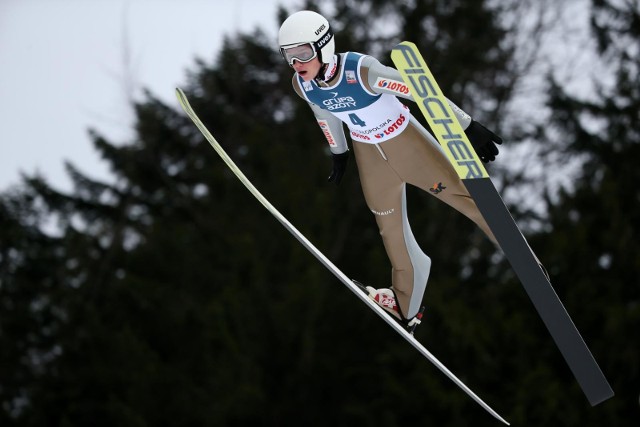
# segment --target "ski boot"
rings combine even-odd
[[[421,321],[425,308],[423,305],[417,314],[410,319],[406,319],[400,311],[395,294],[391,289],[386,288],[376,289],[370,286],[366,286],[354,280],[353,282],[365,293],[391,316],[395,320],[399,323],[412,335]]]

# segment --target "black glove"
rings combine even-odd
[[[349,156],[349,152],[348,150],[343,153],[339,154],[332,154],[333,164],[333,168],[331,174],[328,178],[328,182],[335,182],[337,186],[340,183],[345,172],[348,161]]]
[[[465,133],[475,150],[478,156],[483,162],[487,163],[491,161],[494,161],[499,152],[497,145],[502,144],[502,138],[498,136],[473,119],[465,132]]]

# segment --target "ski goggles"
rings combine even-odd
[[[315,49],[311,43],[305,43],[307,44],[298,45],[290,47],[285,47],[281,48],[281,52],[283,56],[290,66],[293,66],[293,61],[296,60],[302,63],[305,63],[310,61],[317,57],[317,53]]]

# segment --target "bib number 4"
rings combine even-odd
[[[354,113],[352,113],[348,115],[352,124],[362,127],[366,127],[366,123]]]

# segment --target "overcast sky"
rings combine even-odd
[[[139,98],[141,88],[148,88],[157,97],[177,107],[173,89],[185,83],[187,70],[193,70],[196,56],[211,63],[219,51],[224,35],[251,31],[258,26],[272,38],[275,50],[277,28],[276,11],[280,3],[295,11],[302,0],[0,0],[0,147],[0,192],[19,182],[21,172],[38,173],[59,189],[72,190],[63,162],[69,160],[84,173],[94,178],[107,180],[111,178],[107,165],[100,161],[88,135],[88,128],[95,129],[113,143],[129,143],[134,118],[129,101],[132,96]],[[536,50],[545,51],[557,70],[568,70],[562,81],[567,87],[581,92],[585,85],[584,74],[596,71],[594,62],[585,59],[582,42],[588,18],[584,0],[565,0],[561,15],[554,7],[550,10],[562,26],[558,37],[547,38]],[[533,82],[522,86],[528,92],[519,97],[524,104],[516,116],[523,120],[529,115],[540,116],[540,111],[531,105],[536,93],[541,94],[539,78],[545,71],[532,72]],[[126,90],[124,75],[132,78],[135,91]],[[129,61],[124,61],[125,53],[129,53]],[[505,148],[503,158],[509,154]]]
[[[136,89],[146,87],[163,100],[176,104],[173,89],[186,81],[186,70],[192,69],[196,56],[211,62],[220,48],[223,36],[237,31],[248,32],[259,26],[275,40],[277,31],[276,13],[279,3],[292,9],[300,2],[295,0],[0,0],[0,193],[20,181],[20,172],[39,173],[56,187],[68,190],[72,187],[64,169],[64,160],[68,160],[90,176],[105,180],[110,176],[106,166],[100,162],[87,133],[88,128],[96,129],[113,142],[127,142],[133,120],[123,79],[127,69]],[[124,61],[125,44],[128,48],[130,61]]]

